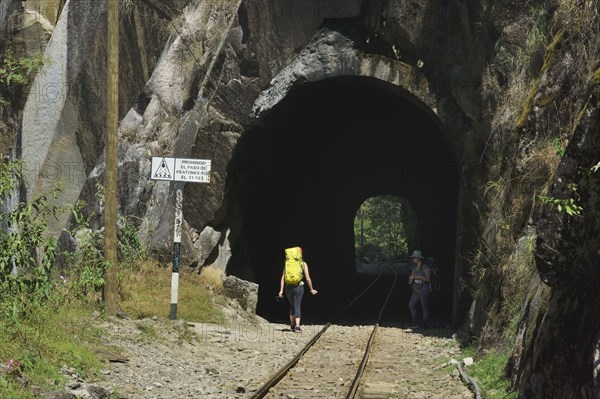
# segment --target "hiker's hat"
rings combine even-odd
[[[423,255],[422,257],[422,252],[419,250],[414,250],[410,257],[411,259],[413,258],[417,258],[424,259]]]

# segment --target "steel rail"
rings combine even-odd
[[[396,285],[398,275],[395,269],[388,266],[395,274],[393,283],[380,310],[379,314],[365,349],[363,357],[356,374],[354,379],[347,394],[346,399],[353,399],[355,396],[359,386],[367,364],[371,351],[374,340],[376,336],[379,325],[383,312],[387,305],[393,291]]]

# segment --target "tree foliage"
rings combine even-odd
[[[408,251],[407,235],[405,219],[407,203],[396,196],[388,196],[369,197],[361,206],[357,212],[354,224],[354,228],[356,248],[356,253],[359,261],[364,262],[362,258],[367,257],[372,260],[376,258],[383,259],[398,259],[404,256]]]

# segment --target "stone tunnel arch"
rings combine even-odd
[[[356,210],[367,197],[383,194],[402,196],[413,203],[424,238],[420,248],[436,258],[445,266],[443,290],[438,297],[437,317],[449,321],[452,316],[458,187],[458,168],[455,154],[444,128],[429,106],[399,86],[373,77],[355,76],[338,76],[291,86],[285,96],[269,106],[257,102],[258,123],[247,130],[238,142],[229,166],[226,200],[229,205],[231,232],[232,255],[227,272],[259,282],[258,314],[267,317],[282,317],[281,308],[277,308],[274,301],[283,262],[283,248],[296,245],[303,247],[319,296],[305,300],[303,309],[313,316],[331,317],[364,283],[355,274],[353,224]],[[409,294],[405,285],[399,289],[394,306],[398,307],[398,317],[408,317],[404,296]]]

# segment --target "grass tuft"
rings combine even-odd
[[[32,387],[46,388],[55,386],[64,380],[58,368],[66,363],[84,377],[101,368],[102,363],[94,351],[99,346],[101,331],[87,322],[90,312],[90,307],[82,302],[65,303],[50,303],[43,305],[31,305],[26,314],[18,318],[0,318],[0,363],[5,364],[12,358],[22,365],[20,371],[9,375],[0,372],[0,398],[31,398],[36,396],[32,393]],[[26,386],[22,385],[19,380],[26,381]]]
[[[519,393],[510,391],[510,382],[505,376],[504,371],[509,358],[509,353],[489,352],[479,357],[475,355],[477,351],[475,344],[474,344],[462,350],[463,356],[475,358],[475,362],[465,370],[467,373],[476,380],[480,387],[484,398],[489,399],[516,399]]]
[[[202,286],[210,290],[214,290],[218,292],[221,292],[223,288],[223,283],[225,276],[222,270],[216,267],[212,266],[207,266],[202,269],[200,275],[200,279]]]
[[[122,309],[133,318],[138,319],[156,316],[168,318],[170,311],[171,283],[172,273],[171,269],[162,265],[155,260],[142,261],[135,272],[122,274],[121,288],[125,295],[121,304]],[[219,323],[224,322],[224,315],[213,302],[211,292],[204,287],[203,278],[195,273],[180,273],[179,280],[178,311],[178,318],[196,322]]]

